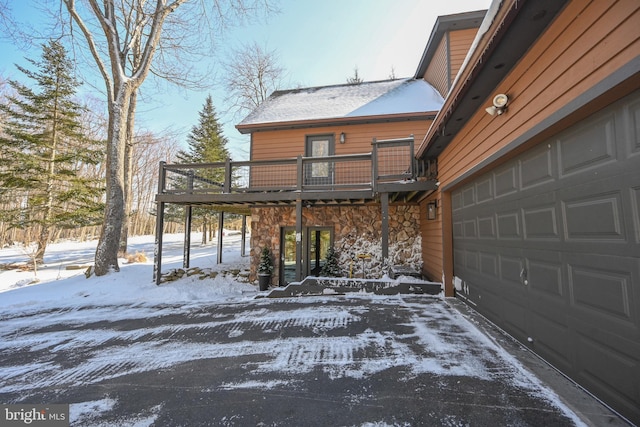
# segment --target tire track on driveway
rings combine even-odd
[[[417,424],[468,423],[470,411],[488,424],[552,425],[574,425],[575,416],[517,366],[438,296],[354,296],[252,301],[211,306],[204,304],[165,306],[80,307],[73,310],[4,317],[0,329],[0,401],[7,402],[39,401],[46,403],[70,403],[84,408],[95,402],[110,402],[91,419],[83,412],[83,424],[120,424],[131,419],[151,419],[159,425],[215,425],[235,420],[229,424],[328,425],[360,425],[364,423]],[[464,398],[464,404],[454,404]]]

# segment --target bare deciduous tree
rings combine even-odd
[[[104,275],[110,270],[119,270],[118,253],[121,232],[125,210],[125,155],[127,139],[127,129],[131,99],[148,75],[162,32],[166,17],[186,0],[178,0],[168,3],[159,1],[152,5],[146,5],[142,2],[134,2],[129,10],[117,9],[113,1],[104,1],[102,7],[97,0],[87,0],[87,7],[78,6],[75,0],[62,0],[73,21],[82,32],[105,84],[108,107],[108,117],[106,203],[103,225],[95,256],[95,274]]]
[[[174,161],[178,150],[177,136],[168,134],[158,135],[147,132],[143,132],[135,136],[137,143],[133,146],[132,161],[132,184],[130,230],[132,235],[152,234],[154,230],[155,218],[152,214],[155,206],[155,195],[158,184],[158,165],[161,161],[170,162]]]
[[[209,43],[203,43],[202,38],[232,21],[253,14],[259,9],[269,8],[267,2],[256,0],[219,0],[208,3],[184,0],[105,0],[101,2],[97,0],[62,0],[73,23],[82,34],[105,85],[108,104],[108,116],[106,202],[103,227],[95,255],[95,275],[105,275],[109,270],[119,271],[118,254],[125,215],[127,178],[131,183],[131,176],[125,172],[130,164],[127,158],[127,145],[131,140],[136,104],[136,93],[150,72],[175,79],[189,80],[189,72],[185,68],[186,62],[179,59],[180,55],[204,50]],[[152,70],[154,59],[158,68]],[[193,41],[199,37],[199,42]]]
[[[244,45],[238,49],[232,51],[229,60],[225,61],[223,82],[227,92],[225,103],[237,114],[245,114],[250,112],[267,99],[270,94],[281,87],[285,74],[284,70],[278,63],[277,52],[261,46],[256,42]]]

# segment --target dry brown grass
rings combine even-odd
[[[137,252],[134,254],[127,254],[126,257],[127,263],[143,263],[148,261],[147,256],[142,252]]]

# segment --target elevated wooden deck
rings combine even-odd
[[[419,163],[414,157],[413,137],[393,140],[373,141],[371,153],[321,157],[299,157],[286,159],[242,161],[230,161],[201,164],[160,164],[158,192],[156,198],[157,202],[185,205],[217,205],[220,209],[289,204],[301,201],[313,204],[355,204],[369,202],[376,199],[379,193],[388,193],[392,202],[396,200],[406,202],[414,200],[419,194],[435,190],[436,172],[434,163]]]
[[[382,256],[388,257],[389,205],[395,202],[416,202],[437,189],[437,166],[435,161],[428,163],[417,161],[414,155],[414,140],[412,136],[407,138],[372,142],[372,151],[368,153],[321,157],[299,157],[287,159],[259,160],[234,162],[228,159],[224,162],[201,164],[172,164],[160,163],[158,192],[156,196],[157,214],[154,280],[160,284],[162,261],[162,248],[165,204],[185,205],[185,220],[184,267],[189,268],[189,257],[191,221],[191,206],[206,205],[223,212],[231,212],[249,215],[252,207],[291,205],[296,206],[296,233],[302,233],[302,212],[305,207],[328,205],[379,203],[382,213]],[[301,242],[296,242],[296,280],[301,280]],[[218,218],[218,228],[223,229],[224,214]],[[222,233],[218,234],[218,245],[222,248]],[[218,262],[221,262],[222,251],[218,251]]]

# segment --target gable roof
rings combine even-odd
[[[262,104],[235,127],[243,134],[258,130],[311,126],[313,123],[326,125],[334,123],[354,123],[372,120],[377,117],[390,120],[394,117],[406,119],[408,115],[435,115],[442,105],[444,101],[440,94],[428,83],[421,79],[402,79],[297,89],[275,92]]]
[[[530,47],[565,5],[568,0],[540,0],[525,2],[514,0],[493,0],[481,25],[464,62],[446,98],[445,102],[417,150],[416,157],[434,159],[440,154],[466,124],[473,114],[481,108],[484,102]]]
[[[424,51],[421,58],[414,77],[418,79],[423,77],[442,39],[447,32],[481,27],[480,26],[488,10],[479,10],[477,11],[440,16],[437,18]]]

